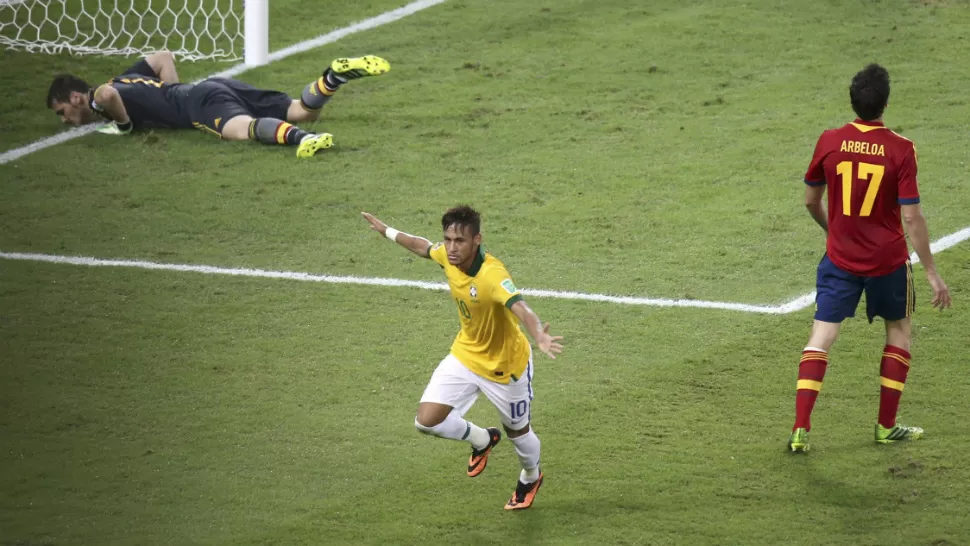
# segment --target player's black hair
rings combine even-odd
[[[460,205],[446,211],[442,218],[442,229],[445,230],[452,226],[456,226],[460,229],[466,227],[470,228],[473,236],[480,232],[480,214],[468,205]]]
[[[46,102],[48,108],[52,107],[53,102],[68,102],[72,92],[88,93],[92,87],[85,81],[70,74],[58,74],[53,80],[50,86]]]
[[[853,109],[860,119],[869,121],[881,118],[885,107],[887,105],[890,93],[890,81],[888,71],[877,63],[871,63],[853,77],[849,90],[851,103]]]

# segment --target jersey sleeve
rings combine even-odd
[[[823,133],[818,140],[809,166],[804,178],[804,182],[808,185],[813,186],[822,186],[826,183],[825,179],[823,162],[825,158],[826,152],[825,148],[826,133]]]
[[[110,116],[108,116],[103,107],[96,102],[92,97],[89,102],[92,110],[102,118],[106,120],[110,120]],[[94,95],[97,95],[101,88],[110,84],[102,84],[96,88]]]
[[[503,304],[507,308],[511,308],[514,303],[523,299],[522,295],[518,289],[514,284],[508,272],[504,267],[491,271],[489,280],[491,285],[491,298],[495,301]]]
[[[919,203],[920,199],[917,182],[917,160],[915,147],[911,144],[907,148],[900,165],[898,176],[898,203],[901,205],[910,205]]]
[[[148,62],[143,58],[128,68],[115,78],[116,79],[120,78],[126,75],[137,75],[154,78],[158,77]]]
[[[438,242],[438,243],[433,244],[429,250],[429,256],[434,262],[438,263],[441,267],[445,267],[449,263],[447,259],[447,251],[442,243]]]

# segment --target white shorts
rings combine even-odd
[[[504,384],[491,381],[474,373],[464,366],[455,356],[450,354],[441,361],[435,370],[422,396],[421,401],[442,404],[453,407],[463,416],[477,400],[479,391],[483,392],[499,412],[503,425],[510,430],[520,430],[531,422],[531,402],[534,394],[532,388],[533,366],[531,350],[525,375],[516,381],[510,379],[510,383]]]

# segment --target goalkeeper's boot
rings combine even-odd
[[[518,510],[530,508],[533,503],[536,495],[543,482],[544,475],[541,471],[538,478],[535,482],[528,484],[518,481],[516,488],[511,498],[505,506],[504,510]]]
[[[791,452],[808,452],[810,448],[808,432],[805,428],[796,428],[791,434],[788,443],[788,447]]]
[[[877,443],[884,444],[894,443],[900,441],[916,440],[922,437],[924,433],[923,429],[919,427],[902,425],[898,424],[890,428],[886,428],[877,423],[875,426],[875,440]]]
[[[298,158],[309,158],[314,156],[319,150],[330,148],[333,144],[333,136],[328,133],[320,133],[318,134],[311,134],[302,139],[298,147],[296,154]]]
[[[489,442],[487,446],[481,450],[473,449],[468,464],[467,473],[469,477],[475,477],[482,473],[486,467],[488,458],[491,451],[501,440],[501,433],[499,429],[493,427],[485,429],[489,435]]]
[[[389,62],[382,58],[376,56],[368,55],[363,57],[351,58],[340,58],[333,60],[329,69],[331,71],[342,80],[348,80],[371,76],[377,76],[385,73],[390,70],[390,66]]]

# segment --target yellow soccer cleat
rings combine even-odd
[[[919,427],[902,425],[898,424],[891,428],[886,428],[877,423],[875,427],[875,440],[877,443],[886,444],[902,441],[916,440],[921,438],[925,431]]]
[[[369,76],[376,76],[384,74],[390,70],[390,65],[388,61],[376,56],[368,55],[363,57],[353,58],[339,58],[334,60],[331,64],[330,69],[335,75],[344,80],[356,79]]]
[[[333,143],[333,136],[328,133],[321,133],[319,134],[311,134],[302,139],[298,147],[296,154],[298,158],[309,158],[314,156],[318,151],[332,147]]]
[[[792,452],[808,452],[810,448],[808,437],[808,431],[804,428],[798,428],[791,433],[787,448]]]

